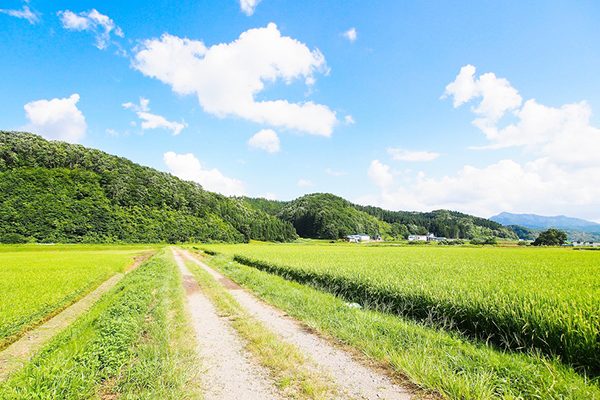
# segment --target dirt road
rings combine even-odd
[[[229,279],[200,261],[189,253],[181,250],[176,256],[179,261],[183,257],[196,263],[204,269],[226,288],[237,300],[249,312],[283,340],[294,345],[310,358],[323,373],[332,378],[334,382],[345,394],[342,398],[369,399],[388,399],[407,400],[412,398],[411,394],[403,387],[391,381],[391,379],[364,366],[356,361],[347,353],[303,328],[299,322],[289,317],[282,311],[264,303],[247,291],[243,290]],[[242,398],[256,398],[254,397],[238,397]],[[206,302],[206,298],[202,302]]]
[[[273,399],[280,398],[272,382],[267,378],[268,372],[250,361],[250,357],[246,354],[241,341],[226,320],[218,317],[215,307],[202,293],[200,288],[193,275],[185,266],[178,251],[174,251],[174,256],[182,274],[183,282],[188,298],[189,306],[199,343],[199,352],[202,358],[202,365],[206,368],[201,378],[204,388],[205,397],[210,400],[229,400],[246,399],[250,400]]]

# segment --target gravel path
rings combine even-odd
[[[279,399],[277,393],[272,384],[268,379],[268,371],[251,362],[244,350],[243,344],[225,318],[218,317],[215,307],[202,293],[200,288],[193,275],[185,266],[179,252],[174,250],[173,254],[182,274],[183,282],[187,295],[190,309],[199,344],[199,350],[202,360],[202,364],[208,369],[202,375],[205,398],[209,400],[248,400]]]
[[[280,335],[282,339],[295,345],[308,356],[343,388],[350,397],[360,399],[372,399],[405,400],[411,399],[412,395],[403,387],[394,383],[386,376],[373,371],[354,360],[349,354],[333,346],[316,335],[307,331],[295,320],[289,317],[282,311],[264,303],[229,279],[192,256],[187,252],[181,251],[183,256],[199,265],[225,286],[241,305],[270,329]]]

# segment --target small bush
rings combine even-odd
[[[28,242],[27,238],[22,235],[15,233],[8,233],[1,236],[0,237],[0,243],[7,244],[24,244]]]

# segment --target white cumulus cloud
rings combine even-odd
[[[398,148],[388,148],[388,154],[390,154],[394,160],[405,161],[420,162],[431,161],[439,157],[440,154],[431,152],[423,151],[414,151]]]
[[[567,104],[559,108],[551,107],[539,103],[534,99],[529,99],[520,107],[522,100],[516,89],[512,88],[506,79],[496,77],[491,73],[484,74],[477,80],[472,79],[476,68],[468,66],[462,68],[455,81],[446,87],[446,95],[453,95],[455,107],[475,99],[480,103],[472,108],[474,114],[482,114],[481,110],[495,110],[482,112],[490,117],[484,124],[477,123],[480,119],[473,121],[492,143],[481,148],[490,149],[512,147],[523,147],[526,153],[546,158],[551,162],[573,171],[579,168],[596,167],[600,168],[600,158],[597,154],[600,147],[600,130],[589,123],[593,111],[587,102]],[[499,123],[504,111],[511,109],[518,122],[502,127]],[[484,86],[488,89],[474,90],[469,88],[474,83],[478,86],[485,80],[490,81]],[[494,95],[490,95],[488,91],[489,87],[493,88]]]
[[[96,46],[100,49],[104,49],[109,45],[111,32],[120,37],[124,37],[123,31],[116,25],[112,19],[107,16],[100,13],[97,10],[93,9],[91,11],[78,13],[78,14],[72,12],[68,10],[58,12],[58,15],[64,28],[69,30],[86,31],[90,31],[94,33],[96,40]]]
[[[455,108],[477,97],[482,98],[478,105],[472,108],[473,112],[481,117],[474,120],[473,124],[482,130],[488,136],[493,134],[493,127],[507,111],[516,110],[522,103],[522,98],[506,79],[502,78],[497,78],[494,73],[487,73],[482,75],[476,79],[474,77],[476,69],[470,65],[461,68],[461,71],[454,81],[447,86],[442,98],[453,95]]]
[[[141,126],[142,130],[154,129],[158,129],[160,128],[170,130],[174,136],[179,134],[187,125],[185,122],[180,123],[169,121],[162,116],[150,113],[148,105],[150,100],[141,97],[139,106],[129,102],[123,104],[123,107],[134,111],[142,121]]]
[[[241,9],[247,16],[252,16],[257,6],[261,1],[262,0],[239,0]]]
[[[387,209],[426,211],[445,209],[456,210],[484,217],[488,217],[503,211],[523,213],[533,213],[549,215],[565,214],[587,218],[596,217],[600,195],[600,178],[598,174],[587,174],[574,175],[558,167],[547,159],[542,158],[522,165],[512,160],[502,160],[483,168],[465,166],[454,175],[446,175],[439,179],[429,178],[421,172],[407,184],[396,182],[383,188],[380,194],[355,199],[358,203],[376,205]]]
[[[256,149],[261,149],[266,151],[270,153],[275,153],[280,151],[280,141],[278,135],[273,130],[269,129],[263,129],[257,133],[251,138],[247,142],[250,147]]]
[[[381,163],[378,159],[372,161],[367,171],[368,176],[374,184],[383,188],[389,186],[393,181],[393,175],[389,171],[390,167]]]
[[[353,43],[357,38],[357,33],[355,28],[354,27],[350,29],[342,34],[345,37],[351,42]]]
[[[490,145],[482,147],[488,151],[499,148],[517,147],[523,150],[520,154],[526,161],[519,162],[509,159],[500,160],[485,167],[465,166],[453,174],[448,174],[438,178],[431,178],[420,172],[411,177],[404,176],[401,182],[388,174],[387,166],[375,160],[366,172],[375,183],[379,175],[387,185],[378,184],[382,187],[381,193],[361,198],[356,201],[394,209],[427,211],[441,208],[457,210],[487,217],[502,211],[551,215],[561,214],[594,220],[599,219],[600,207],[600,129],[590,125],[592,110],[589,104],[584,101],[559,107],[549,107],[531,99],[524,102],[517,90],[511,87],[507,80],[488,73],[474,79],[475,67],[467,66],[462,68],[455,81],[447,86],[445,96],[454,96],[454,107],[473,101],[472,111],[477,117],[474,123],[490,141]],[[508,111],[514,114],[513,123],[501,125],[501,117]],[[394,157],[401,153],[391,149],[390,154]]]
[[[7,9],[0,9],[0,13],[2,13],[18,18],[25,19],[32,24],[35,24],[40,21],[40,13],[35,10],[33,10],[25,4],[21,10]]]
[[[330,137],[334,127],[338,123],[335,113],[326,106],[309,102],[290,103],[286,100],[256,101],[255,96],[264,90],[266,82],[281,80],[287,83],[300,78],[308,78],[327,69],[325,59],[319,50],[311,50],[305,45],[289,37],[282,36],[275,24],[271,23],[265,28],[251,29],[241,34],[238,39],[230,43],[223,43],[207,48],[202,41],[184,39],[166,34],[159,39],[146,40],[136,52],[133,66],[145,75],[159,80],[170,85],[174,91],[180,94],[196,94],[204,111],[221,117],[235,116],[258,123]]]
[[[73,94],[69,98],[33,101],[25,105],[26,116],[29,121],[22,129],[40,135],[46,139],[55,140],[61,140],[73,143],[76,143],[85,137],[87,126],[83,115],[76,105],[80,98],[78,94]]]
[[[245,185],[242,181],[224,176],[219,170],[215,168],[211,170],[203,169],[200,162],[192,153],[184,154],[178,154],[171,151],[164,154],[163,159],[165,163],[174,175],[184,180],[193,181],[202,185],[205,190],[220,193],[227,196],[237,196],[246,195]]]

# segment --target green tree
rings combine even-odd
[[[567,239],[567,235],[565,232],[552,228],[540,233],[537,239],[533,243],[534,246],[542,246],[540,245],[549,246],[556,246],[561,245],[565,243]]]

